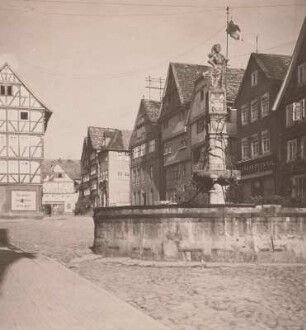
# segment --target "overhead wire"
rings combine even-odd
[[[12,0],[18,2],[29,3],[33,2],[38,3],[48,3],[65,4],[72,5],[70,4],[85,5],[91,5],[112,6],[116,6],[129,7],[127,6],[136,7],[158,7],[181,8],[193,8],[214,9],[220,9],[224,10],[224,6],[210,6],[191,4],[190,3],[186,4],[182,3],[183,4],[156,3],[147,3],[139,2],[141,3],[131,2],[105,1],[77,1],[73,0],[69,1],[59,0]],[[237,9],[263,8],[285,7],[296,6],[305,6],[305,3],[281,3],[277,4],[266,4],[262,5],[242,6],[233,6],[230,8]]]
[[[223,25],[223,26],[212,34],[207,38],[194,46],[180,53],[160,62],[144,68],[140,69],[131,70],[126,72],[114,74],[97,74],[93,75],[89,74],[80,74],[57,72],[51,69],[39,66],[22,61],[23,63],[27,65],[48,73],[55,76],[62,77],[66,77],[76,79],[99,79],[103,80],[114,79],[125,78],[130,76],[136,74],[142,73],[155,68],[163,64],[168,63],[174,59],[180,58],[185,55],[202,46],[222,31],[223,31],[226,26],[227,25]]]

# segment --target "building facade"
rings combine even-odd
[[[130,142],[131,160],[130,174],[131,180],[131,205],[150,205],[159,204],[160,200],[160,168],[161,164],[160,157],[160,131],[157,122],[160,110],[160,102],[142,99],[140,104]]]
[[[280,164],[278,172],[278,186],[281,195],[293,198],[298,205],[306,206],[306,19],[305,19],[294,50],[290,66],[273,108],[280,116],[281,139],[280,148]]]
[[[204,76],[209,75],[210,67],[203,65],[192,64],[170,63],[166,82],[159,121],[161,132],[161,146],[163,154],[162,181],[161,193],[164,199],[172,201],[178,201],[180,193],[185,191],[191,179],[195,164],[199,161],[204,144],[207,131],[207,114],[204,109],[207,104],[208,98],[205,99],[205,92],[199,87]],[[230,136],[230,142],[233,149],[234,147],[235,126],[236,112],[232,107],[236,95],[243,75],[243,70],[228,68],[226,76],[227,82],[225,91],[228,96],[227,104],[229,109],[228,122],[228,129]],[[192,106],[192,115],[190,112]]]
[[[277,194],[277,179],[276,175],[279,158],[280,130],[278,112],[272,110],[272,106],[285,76],[290,62],[290,57],[282,55],[252,53],[249,60],[235,103],[238,112],[237,131],[237,137],[239,142],[237,167],[241,172],[241,183],[242,195],[245,201],[249,201],[256,197],[267,198]]]
[[[39,100],[13,71],[6,63],[0,70],[0,181],[0,213],[5,214],[24,214],[39,213],[42,209],[42,162],[44,158],[44,135],[47,128],[47,124],[51,116],[52,112]]]
[[[49,215],[70,214],[74,214],[76,203],[78,199],[78,187],[81,180],[80,161],[72,160],[64,160],[60,159],[58,160],[44,160],[43,165],[43,196],[42,201],[44,212]]]
[[[161,133],[161,139],[162,167],[161,172],[162,184],[160,192],[162,200],[172,201],[176,201],[178,193],[185,190],[190,181],[192,172],[191,166],[189,136],[187,129],[187,118],[190,104],[193,94],[194,84],[199,75],[203,74],[208,68],[207,66],[177,63],[170,63],[168,71],[160,113],[159,122]]]
[[[130,204],[130,160],[129,143],[131,132],[117,129],[104,128],[98,127],[89,127],[87,135],[84,140],[81,161],[81,170],[82,180],[79,193],[78,209],[82,212],[86,212],[96,207],[118,206]]]

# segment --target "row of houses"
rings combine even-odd
[[[162,101],[141,100],[132,132],[90,127],[84,142],[81,161],[82,181],[80,192],[80,201],[87,201],[87,206],[152,205],[167,201],[179,201],[182,194],[188,188],[193,172],[200,170],[205,170],[203,158],[208,157],[208,149],[212,119],[210,111],[212,100],[207,84],[210,68],[204,65],[177,63],[169,63]],[[292,56],[270,54],[252,53],[246,69],[227,68],[225,80],[226,106],[226,123],[221,122],[225,147],[224,167],[219,170],[240,171],[240,185],[242,201],[246,202],[258,197],[264,200],[276,195],[294,199],[301,204],[306,204],[306,120],[305,115],[306,93],[306,26],[304,22]]]
[[[187,190],[194,171],[207,171],[205,158],[210,157],[209,148],[214,144],[215,150],[224,148],[225,152],[217,155],[223,161],[215,164],[215,169],[222,171],[240,171],[240,182],[241,194],[246,202],[253,197],[267,198],[276,195],[296,199],[299,204],[305,204],[306,193],[306,23],[304,20],[292,57],[272,54],[251,54],[246,70],[228,68],[225,77],[225,99],[216,100],[208,87],[210,71],[208,66],[195,64],[170,63],[163,95],[161,102],[143,99],[140,103],[133,131],[96,127],[89,127],[83,145],[79,178],[73,174],[74,163],[44,163],[44,137],[52,112],[29,88],[7,63],[0,70],[0,214],[19,214],[41,212],[42,203],[54,213],[89,210],[93,207],[125,205],[145,205],[158,204],[164,201],[179,201],[182,192]],[[220,100],[225,102],[225,111],[216,117],[213,110]],[[213,135],[212,131],[222,132],[222,139]],[[67,202],[60,201],[61,197],[65,197]]]

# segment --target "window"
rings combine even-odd
[[[95,175],[96,173],[96,166],[92,166],[90,171],[90,175]]]
[[[96,190],[97,188],[97,182],[95,181],[91,183],[91,190]]]
[[[306,194],[306,176],[297,176],[292,179],[293,186],[292,195],[292,196],[300,200],[301,201],[305,202]]]
[[[6,85],[1,85],[0,88],[0,95],[11,96],[12,96],[12,86],[8,85],[4,86]]]
[[[163,123],[163,128],[166,129],[169,127],[169,121],[167,118]]]
[[[294,124],[294,122],[299,121],[305,119],[306,115],[305,113],[306,111],[305,109],[306,105],[306,100],[304,99],[301,100],[293,103],[286,106],[286,126],[290,126]]]
[[[259,154],[259,139],[257,134],[251,136],[251,153],[252,157],[257,157]]]
[[[262,153],[265,154],[270,152],[270,135],[268,130],[264,130],[266,131],[262,131],[261,136],[262,149]]]
[[[153,173],[154,169],[152,165],[149,167],[149,175],[150,179],[153,179]]]
[[[140,146],[136,146],[138,147],[133,148],[133,153],[132,151],[133,155],[133,158],[137,158],[140,157],[140,153],[141,151]]]
[[[303,136],[301,140],[301,157],[302,159],[306,159],[306,136]]]
[[[23,111],[21,112],[20,113],[20,120],[28,120],[29,118],[29,113],[27,111]]]
[[[181,163],[183,164],[180,164],[179,172],[179,176],[185,176],[186,174],[186,168],[185,163]]]
[[[251,101],[251,122],[258,120],[259,116],[259,104],[258,99],[254,99],[256,100]]]
[[[186,110],[182,110],[184,111],[179,112],[179,121],[183,121],[185,119],[186,115]]]
[[[248,123],[249,119],[249,106],[246,104],[241,107],[241,123],[242,125],[246,125]]]
[[[251,86],[256,86],[258,83],[258,71],[254,71],[251,75]]]
[[[297,140],[295,139],[291,140],[288,140],[287,143],[287,161],[291,161],[296,159],[297,151]]]
[[[196,125],[197,134],[198,134],[204,131],[204,119],[201,119],[196,122],[197,126]]]
[[[169,143],[165,143],[164,146],[164,155],[171,154],[171,145]]]
[[[306,84],[306,63],[304,63],[300,65],[298,67],[298,85]]]
[[[204,99],[204,93],[203,89],[200,93],[200,100],[203,101]]]
[[[293,123],[293,104],[290,104],[286,106],[286,126],[291,126]]]
[[[155,140],[153,139],[154,140],[150,140],[148,144],[149,144],[149,153],[156,151],[155,150]]]
[[[249,142],[248,138],[243,138],[241,141],[241,147],[242,159],[245,160],[243,159],[248,159],[249,157],[250,151],[249,146]]]
[[[12,96],[12,86],[7,86],[7,94],[8,96]]]
[[[269,113],[269,95],[268,93],[264,93],[266,94],[262,95],[261,100],[261,116],[262,118],[268,115]]]
[[[184,149],[187,148],[187,141],[188,140],[185,139],[181,140],[180,147],[180,149]]]
[[[123,175],[122,171],[118,171],[117,175],[118,173],[118,177],[122,177]]]
[[[140,147],[140,156],[144,156],[146,153],[146,144],[142,144]]]

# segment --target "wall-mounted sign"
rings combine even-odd
[[[36,211],[36,192],[34,191],[12,191],[11,194],[11,201],[12,211]]]

